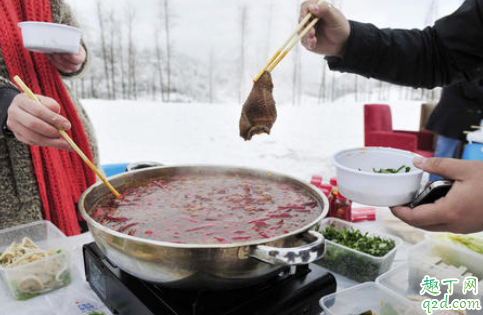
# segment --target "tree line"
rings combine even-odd
[[[124,6],[114,5],[104,1],[96,0],[95,11],[97,23],[87,30],[86,37],[90,52],[90,70],[80,78],[67,81],[71,88],[80,98],[121,99],[134,100],[141,99],[165,102],[193,102],[212,103],[243,102],[251,87],[248,70],[257,59],[253,58],[249,49],[250,39],[262,36],[266,45],[262,55],[268,60],[275,43],[271,40],[274,30],[273,22],[274,6],[271,4],[266,7],[265,19],[257,25],[257,32],[248,27],[252,6],[242,5],[238,6],[238,15],[232,19],[238,26],[238,33],[233,35],[239,43],[230,56],[221,55],[216,45],[212,45],[208,53],[191,56],[176,49],[172,36],[177,17],[172,0],[153,1],[156,18],[152,22],[152,34],[142,34],[150,37],[151,45],[140,45],[138,38],[137,21],[141,18],[131,2],[127,0]],[[409,100],[435,101],[439,99],[441,89],[429,90],[395,86],[384,82],[355,75],[331,72],[325,63],[317,71],[321,74],[315,79],[310,79],[304,71],[302,59],[303,55],[301,46],[297,45],[291,53],[291,59],[283,61],[291,66],[284,66],[277,75],[283,78],[277,86],[283,103],[302,104],[307,102],[320,104],[331,103],[345,97],[349,101],[361,102],[375,100],[381,101],[394,99]],[[433,0],[427,19],[434,19],[437,14],[437,0]],[[342,6],[342,0],[335,0],[333,5]],[[294,15],[292,25],[298,23],[298,16]],[[294,0],[294,9],[299,5],[299,0]]]

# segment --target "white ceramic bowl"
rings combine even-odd
[[[77,53],[79,50],[82,33],[80,29],[70,26],[61,24],[41,22],[21,22],[17,24],[21,29],[24,47],[31,51],[50,54],[51,53]]]
[[[335,154],[332,160],[336,167],[337,175],[337,185],[340,192],[343,196],[358,203],[374,206],[393,206],[406,204],[413,200],[418,192],[420,185],[423,172],[419,169],[415,168],[412,161],[417,154],[407,151],[389,148],[375,147],[368,147],[345,150]],[[389,168],[397,169],[403,165],[411,167],[410,172],[393,174],[375,173],[373,169],[379,170]]]

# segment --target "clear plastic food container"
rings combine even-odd
[[[448,239],[442,239],[437,236],[430,236],[424,241],[412,246],[408,250],[408,285],[411,290],[421,290],[420,285],[423,279],[426,275],[441,280],[449,278],[456,278],[460,280],[459,283],[454,285],[454,293],[451,298],[475,298],[462,295],[462,285],[466,276],[475,276],[482,280],[483,276],[483,255],[472,251],[463,246]],[[483,294],[483,281],[479,281],[479,293]],[[442,286],[442,296],[446,291],[446,286]]]
[[[421,308],[421,304],[424,299],[442,299],[444,296],[437,297],[429,295],[420,295],[421,286],[420,285],[422,279],[420,279],[418,285],[410,284],[410,278],[414,278],[410,276],[409,268],[409,264],[402,264],[377,278],[376,283],[388,289],[393,292],[406,298],[417,308]],[[465,297],[462,297],[457,291],[461,292],[461,289],[454,286],[454,292],[450,299],[451,300],[455,298],[471,298],[471,299],[478,298],[481,300],[483,292],[479,288],[479,296],[477,297],[469,295]],[[451,312],[437,311],[433,311],[434,315],[443,314],[466,314],[471,315],[482,314],[478,311],[473,311],[469,310],[464,313]],[[445,286],[439,286],[442,290],[442,295],[446,293]]]
[[[376,283],[398,294],[410,299],[413,297],[419,296],[419,291],[417,288],[413,288],[409,286],[409,273],[408,264],[405,263],[393,269],[382,275],[376,279]]]
[[[316,263],[332,271],[340,274],[359,282],[373,281],[379,276],[389,270],[394,260],[398,247],[403,243],[400,238],[382,233],[377,233],[361,228],[354,224],[334,218],[327,218],[320,222],[319,228],[322,232],[326,226],[333,224],[336,230],[343,230],[344,227],[350,229],[352,226],[355,230],[359,230],[363,233],[367,232],[371,236],[378,236],[384,239],[391,239],[395,241],[395,247],[384,256],[378,257],[361,252],[328,240],[326,240],[326,253],[323,258]]]
[[[50,221],[38,221],[32,223],[5,229],[0,231],[0,252],[4,252],[13,242],[20,243],[24,237],[28,237],[39,247],[43,250],[52,250],[53,254],[45,258],[22,265],[6,268],[0,265],[0,272],[10,291],[15,298],[19,300],[25,300],[51,291],[65,286],[71,282],[70,258],[70,254],[68,250],[67,237],[56,227]]]
[[[373,282],[367,282],[323,297],[320,301],[320,305],[324,311],[324,315],[357,315],[371,310],[374,314],[383,315],[406,315],[422,314],[422,312],[412,305],[408,300]]]

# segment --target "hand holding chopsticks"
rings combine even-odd
[[[85,155],[82,151],[69,136],[64,130],[58,129],[61,135],[68,143],[72,148],[83,160],[97,175],[117,198],[121,199],[121,195],[119,193],[108,181],[102,174],[95,166]],[[37,97],[25,84],[18,76],[15,76],[14,79],[19,86],[27,95],[31,99],[39,104],[43,106],[43,105]]]
[[[300,23],[296,29],[280,48],[276,52],[269,61],[262,69],[257,75],[254,79],[254,83],[258,80],[265,71],[271,72],[278,64],[288,53],[298,42],[301,39],[305,36],[314,25],[318,22],[318,18],[313,19],[297,37],[297,35],[311,18],[313,17],[311,13],[308,13],[305,17]],[[319,0],[318,3],[319,4],[323,2],[323,0]]]
[[[304,46],[314,52],[326,55],[340,55],[350,34],[350,24],[340,11],[325,1],[321,0],[317,2],[312,0],[302,3],[301,17],[304,16],[299,25],[286,42],[282,45],[257,75],[254,79],[255,83],[265,71],[271,72],[298,42],[304,38]],[[315,32],[310,32],[314,26],[318,30]],[[323,23],[316,24],[323,18]]]

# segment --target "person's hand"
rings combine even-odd
[[[454,184],[446,196],[439,199],[434,204],[427,204],[419,206],[413,209],[402,206],[394,207],[391,209],[394,215],[411,225],[430,231],[447,231],[457,233],[470,233],[483,231],[483,162],[479,161],[466,161],[454,159],[438,158],[414,158],[414,165],[423,170],[438,175],[455,180]]]
[[[71,128],[70,122],[64,117],[59,115],[60,107],[56,101],[50,98],[40,95],[37,96],[43,105],[41,105],[32,100],[24,93],[17,95],[13,100],[8,110],[8,116],[6,124],[8,129],[13,132],[17,140],[29,145],[48,146],[64,150],[72,150],[67,142],[61,138],[58,129],[67,130]]]
[[[64,73],[70,73],[78,71],[80,69],[86,58],[86,52],[82,45],[80,47],[79,52],[75,54],[64,53],[60,53],[48,54],[46,56],[49,61],[60,71]]]
[[[299,21],[301,22],[308,13],[312,13],[313,16],[319,18],[319,20],[311,30],[306,34],[302,40],[302,45],[309,50],[320,54],[332,56],[342,56],[345,46],[350,34],[350,25],[348,21],[339,10],[327,2],[324,2],[318,5],[316,0],[310,0],[305,2],[301,6],[300,17]]]

